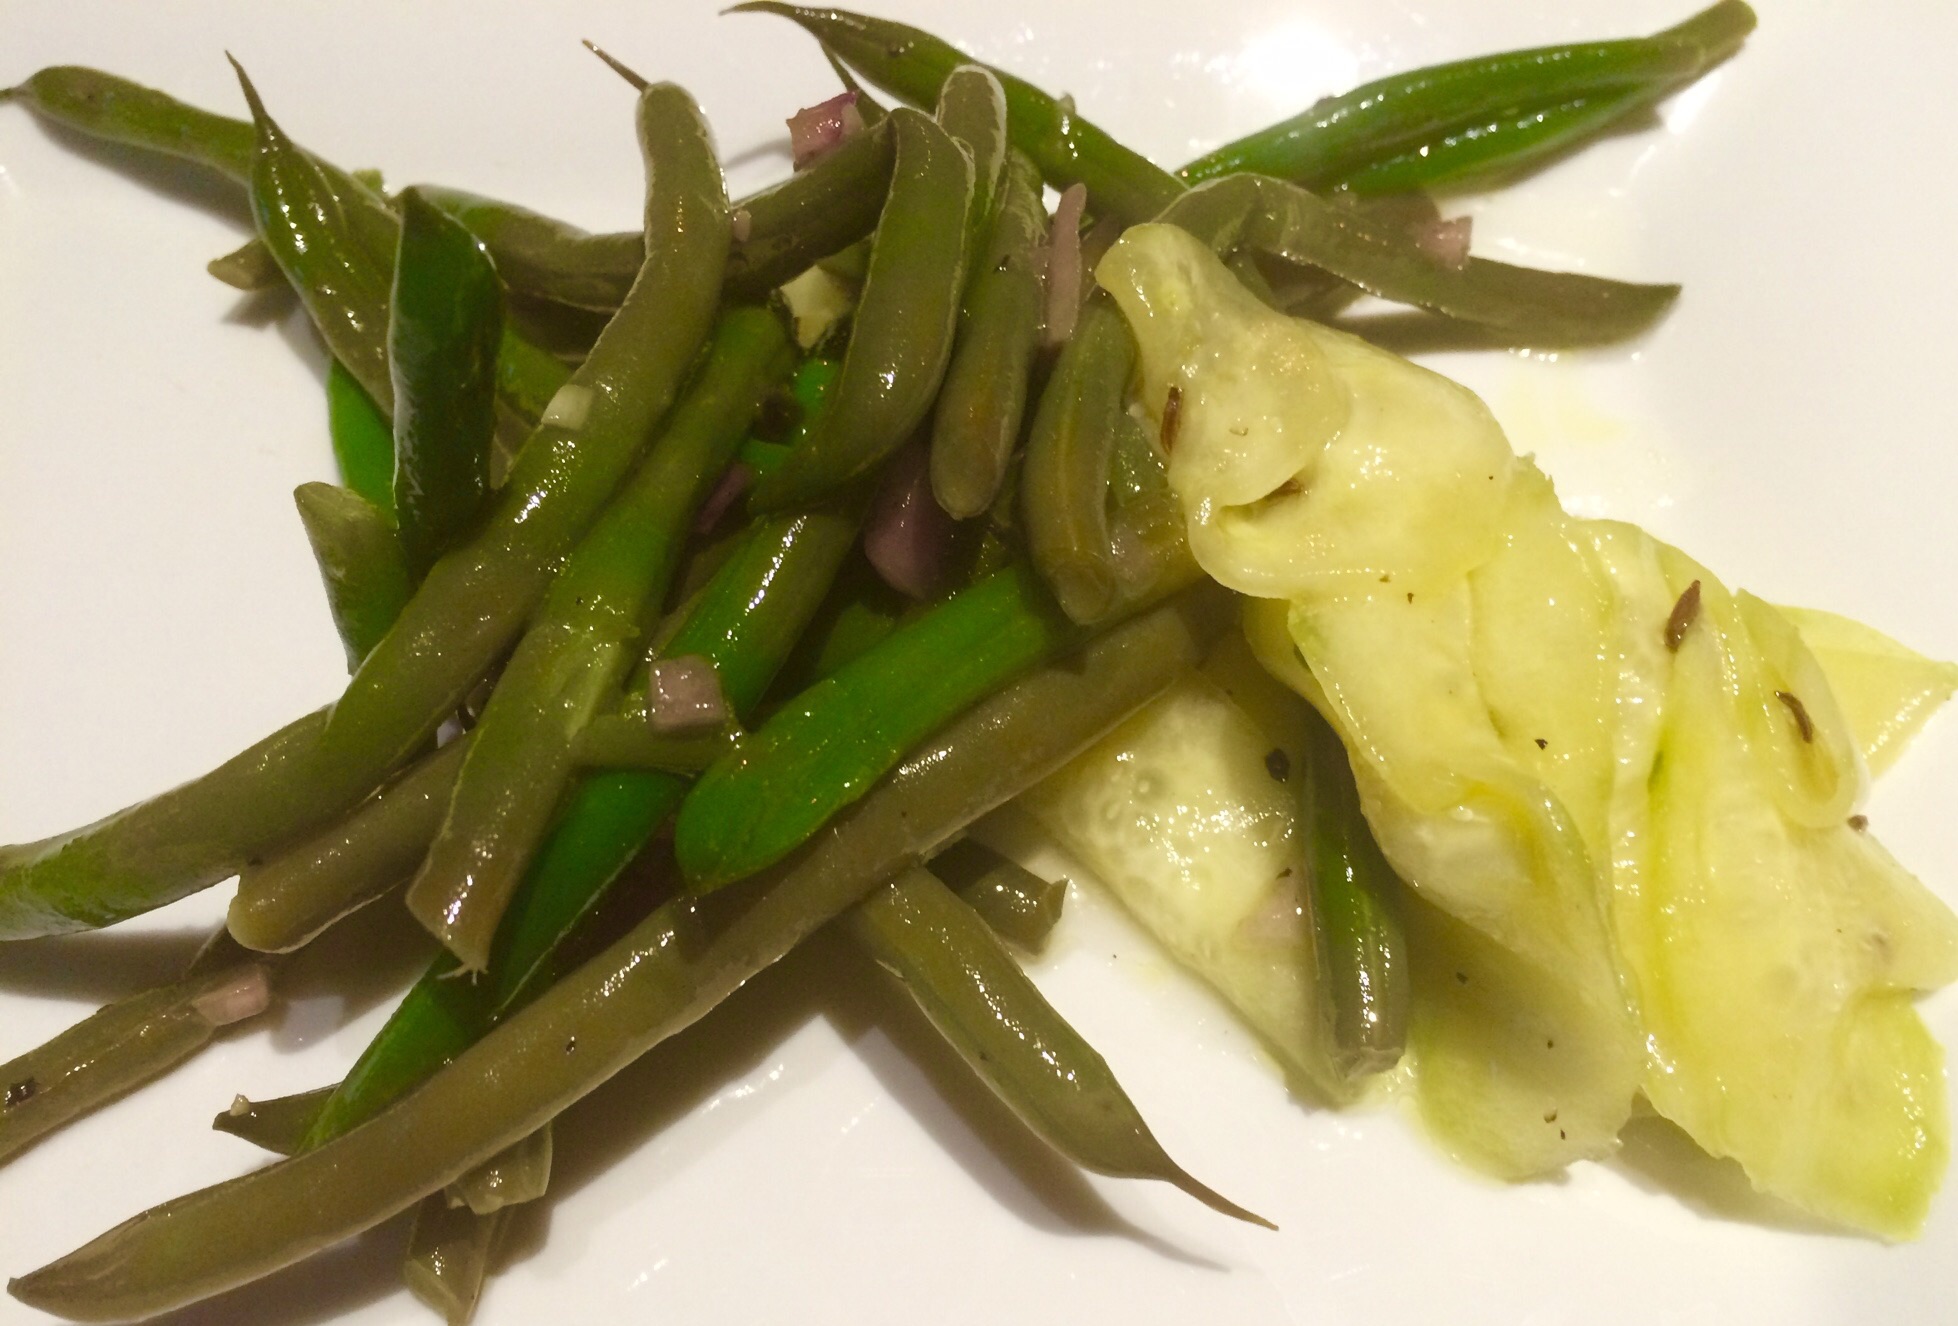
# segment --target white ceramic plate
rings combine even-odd
[[[1910,1322],[1948,1319],[1958,1282],[1958,1200],[1944,1200],[1921,1243],[1899,1249],[1816,1231],[1747,1197],[1736,1174],[1639,1130],[1621,1158],[1549,1183],[1500,1188],[1451,1168],[1397,1115],[1332,1116],[1297,1105],[1228,1014],[1093,895],[1080,892],[1040,983],[1107,1055],[1172,1151],[1201,1176],[1284,1226],[1277,1235],[1231,1224],[1161,1186],[1083,1180],[1022,1141],[863,974],[819,953],[763,978],[703,1037],[629,1071],[567,1119],[553,1197],[524,1221],[480,1321],[1127,1322]],[[1473,209],[1479,252],[1686,285],[1679,309],[1641,345],[1576,356],[1452,355],[1439,361],[1484,392],[1521,447],[1538,451],[1573,506],[1641,521],[1766,597],[1850,611],[1931,652],[1958,657],[1949,496],[1958,486],[1947,396],[1958,352],[1947,70],[1958,10],[1913,4],[1892,15],[1772,2],[1742,58],[1664,108],[1658,119]],[[287,491],[329,473],[316,343],[284,302],[241,300],[201,270],[244,232],[230,191],[71,142],[0,106],[0,840],[25,840],[84,821],[198,772],[337,692],[339,657]],[[58,61],[97,64],[216,108],[240,106],[221,51],[239,55],[290,132],[337,161],[524,200],[597,228],[632,224],[640,187],[625,90],[576,45],[583,36],[697,92],[743,190],[783,170],[780,117],[832,89],[810,43],[774,19],[713,17],[713,3],[179,3],[169,7],[4,0],[0,80]],[[1125,139],[1170,162],[1364,78],[1433,60],[1536,42],[1652,30],[1684,16],[1677,0],[1533,4],[1489,0],[1016,3],[937,0],[906,15],[1060,91]],[[151,1203],[256,1165],[250,1150],[205,1126],[237,1091],[264,1097],[337,1078],[424,955],[372,916],[298,963],[272,1026],[227,1040],[162,1083],[43,1143],[0,1172],[0,1270],[22,1273]],[[165,976],[221,911],[222,889],[108,933],[0,950],[0,1057],[20,1052],[107,999]],[[425,1316],[393,1281],[400,1224],[180,1318],[185,1323],[421,1322]],[[1948,897],[1958,897],[1958,737],[1945,722],[1885,782],[1873,811],[1887,842]],[[1958,998],[1925,1004],[1943,1039],[1958,1042]],[[0,1323],[38,1319],[0,1299]]]

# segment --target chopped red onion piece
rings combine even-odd
[[[1237,937],[1243,943],[1274,946],[1296,945],[1305,935],[1305,915],[1297,878],[1286,877],[1271,893],[1260,907],[1243,918],[1238,928]]]
[[[192,1001],[192,1007],[198,1015],[215,1027],[221,1027],[256,1016],[270,1005],[271,993],[268,969],[262,965],[252,964],[242,969],[225,985],[199,996]]]
[[[698,510],[693,526],[693,533],[697,535],[710,534],[717,528],[725,514],[744,493],[753,481],[755,471],[746,463],[737,461],[729,465],[714,488]]]
[[[1450,219],[1437,220],[1414,230],[1417,246],[1425,253],[1450,269],[1461,269],[1469,258],[1472,218],[1462,216]]]
[[[711,661],[700,655],[684,655],[656,660],[651,664],[647,717],[655,731],[667,734],[699,732],[723,726],[729,720],[730,711],[716,671]]]
[[[928,447],[921,441],[913,441],[897,453],[887,465],[867,523],[864,539],[865,554],[886,584],[913,599],[928,598],[943,579],[956,523],[938,504],[930,487]]]
[[[861,132],[865,126],[856,105],[857,92],[847,91],[820,103],[798,111],[786,121],[790,131],[794,170],[800,170],[829,152],[847,138]]]
[[[753,216],[747,208],[737,208],[732,211],[730,220],[732,239],[737,243],[746,243],[752,232]]]
[[[1050,347],[1066,343],[1074,329],[1082,296],[1083,273],[1080,228],[1087,196],[1085,185],[1076,182],[1061,193],[1050,226],[1046,272],[1045,340]]]

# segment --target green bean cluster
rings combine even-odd
[[[1732,0],[1657,36],[1489,56],[1374,82],[1170,173],[1098,129],[1066,102],[903,24],[764,1],[737,8],[785,16],[813,34],[852,92],[862,126],[774,188],[730,201],[707,128],[688,93],[604,59],[631,82],[646,184],[641,227],[594,235],[515,205],[429,184],[391,192],[300,147],[239,68],[247,119],[229,119],[89,68],[42,69],[8,98],[83,134],[182,159],[241,188],[257,234],[210,266],[228,284],[294,290],[330,354],[329,419],[342,482],[304,484],[295,497],[353,673],[342,696],[195,781],[56,839],[0,848],[0,940],[107,926],[238,875],[227,926],[180,980],[113,1005],[0,1069],[0,1161],[76,1115],[164,1071],[263,1005],[279,960],[357,909],[394,898],[443,948],[342,1081],[294,1097],[232,1106],[216,1123],[286,1159],[163,1205],[9,1286],[22,1301],[81,1321],[147,1317],[244,1283],[414,1206],[407,1281],[452,1321],[474,1307],[503,1213],[547,1188],[555,1116],[827,924],[917,1003],[978,1079],[1063,1156],[1096,1173],[1166,1180],[1226,1215],[1259,1222],[1172,1161],[1099,1055],[1046,1003],[1008,949],[1037,950],[1059,916],[1064,890],[961,838],[965,829],[1159,693],[1233,627],[1234,603],[1195,572],[1165,475],[1165,448],[1129,412],[1136,348],[1118,312],[1077,275],[1124,224],[1168,220],[1204,239],[1264,301],[1329,313],[1361,291],[1503,336],[1567,343],[1634,334],[1662,314],[1677,290],[1434,256],[1409,224],[1439,217],[1417,190],[1531,164],[1647,105],[1736,50],[1753,16]],[[1391,1068],[1404,1045],[1406,991],[1393,877],[1367,832],[1340,745],[1327,731],[1309,753],[1302,817],[1313,843],[1310,944],[1341,1077]],[[842,316],[798,339],[810,280],[841,290]],[[1048,216],[1044,187],[1086,189],[1078,224]],[[894,574],[890,558],[928,559],[930,576]],[[884,110],[855,76],[906,103]]]

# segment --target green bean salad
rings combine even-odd
[[[1130,35],[1085,12],[1014,31],[968,8],[877,17],[759,0],[722,16],[509,15],[446,50],[430,13],[379,52],[297,17],[225,16],[158,48],[46,14],[0,102],[20,309],[6,624],[16,744],[0,858],[0,1128],[12,1320],[530,1319],[539,1313],[1060,1319],[1083,1311],[1518,1316],[1576,1310],[1558,1258],[1623,1291],[1608,1313],[1698,1310],[1826,1321],[1760,1278],[1794,1256],[1859,1284],[1878,1243],[1904,1244],[1875,1301],[1930,1292],[1949,1217],[1933,1203],[1950,1143],[1941,1049],[1958,949],[1938,819],[1908,817],[1944,758],[1934,734],[1889,772],[1957,682],[1932,585],[1871,585],[1804,503],[1842,498],[1884,559],[1934,555],[1919,359],[1867,334],[1872,285],[1899,328],[1951,280],[1840,281],[1819,236],[1806,319],[1785,317],[1794,231],[1831,218],[1763,204],[1755,241],[1714,204],[1769,171],[1768,147],[1732,127],[1762,107],[1825,118],[1774,42],[1830,51],[1833,20],[1710,9],[1609,14],[1266,15]],[[1844,348],[1870,419],[1924,475],[1801,485],[1846,439],[1795,326]],[[1662,1256],[1681,1269],[1660,1287],[1630,1269]],[[73,265],[60,236],[118,259]]]

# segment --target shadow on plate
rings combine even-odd
[[[1035,1228],[1065,1235],[1127,1238],[1163,1256],[1207,1269],[1224,1269],[1187,1253],[1127,1220],[1072,1166],[1063,1162],[975,1079],[908,999],[888,988],[857,952],[825,931],[749,983],[710,1017],[651,1051],[559,1118],[549,1196],[516,1212],[498,1251],[498,1269],[519,1263],[542,1248],[552,1223],[550,1212],[652,1136],[763,1069],[785,1042],[818,1017],[831,1024],[888,1093],[1003,1208]]]
[[[1843,1236],[1843,1231],[1778,1200],[1755,1191],[1737,1161],[1708,1156],[1685,1132],[1663,1118],[1648,1115],[1635,1118],[1621,1131],[1621,1149],[1606,1165],[1643,1191],[1670,1197],[1700,1216],[1785,1232]]]

